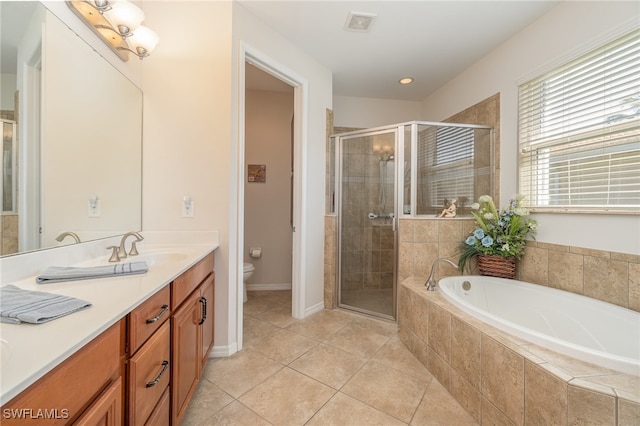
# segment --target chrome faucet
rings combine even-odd
[[[61,242],[68,236],[72,237],[75,241],[75,243],[80,243],[81,241],[77,234],[69,231],[70,232],[65,232],[61,233],[57,238],[56,236],[56,241]]]
[[[439,258],[434,261],[432,265],[431,271],[425,285],[426,286],[428,291],[434,291],[436,287],[436,282],[434,278],[434,272],[435,266],[438,262],[443,261],[447,262],[448,263],[452,266],[458,269],[458,265],[451,261],[445,258]]]
[[[132,243],[131,248],[128,254],[130,256],[135,256],[139,254],[136,247],[136,242],[141,242],[144,238],[137,232],[129,232],[124,234],[121,240],[118,251],[118,258],[123,259],[127,257],[127,254],[125,246],[126,241],[129,236],[134,236],[136,239]]]

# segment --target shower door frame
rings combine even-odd
[[[359,130],[335,135],[335,185],[334,189],[336,196],[334,211],[337,217],[337,227],[336,249],[337,271],[336,275],[337,307],[372,316],[377,318],[396,321],[397,317],[398,241],[398,229],[399,179],[400,171],[404,155],[403,149],[398,148],[404,146],[404,135],[401,131],[402,127],[396,124],[395,125]],[[393,233],[393,268],[392,291],[392,316],[341,303],[342,293],[342,222],[343,216],[342,212],[343,148],[343,140],[394,133],[394,155],[396,164],[394,168],[394,187],[392,229]]]

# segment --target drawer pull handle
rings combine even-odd
[[[201,297],[200,300],[199,300],[202,306],[202,315],[198,325],[202,325],[205,321],[207,316],[207,299],[203,297]]]
[[[169,361],[165,360],[162,363],[162,369],[158,375],[153,381],[149,382],[146,383],[146,388],[152,387],[156,385],[161,379],[161,378],[167,369],[169,365]]]
[[[155,317],[151,318],[146,320],[146,323],[149,324],[156,322],[169,310],[169,306],[165,304],[160,308],[162,308],[161,312]]]

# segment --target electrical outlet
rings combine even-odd
[[[194,215],[194,204],[193,200],[189,197],[184,196],[182,204],[182,217],[193,217]]]
[[[88,201],[88,216],[89,218],[93,218],[100,217],[101,215],[101,204],[100,200],[94,197],[90,197]]]

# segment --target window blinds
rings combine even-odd
[[[640,30],[637,30],[519,87],[519,162],[520,192],[525,195],[531,207],[538,210],[595,211],[640,211]]]

